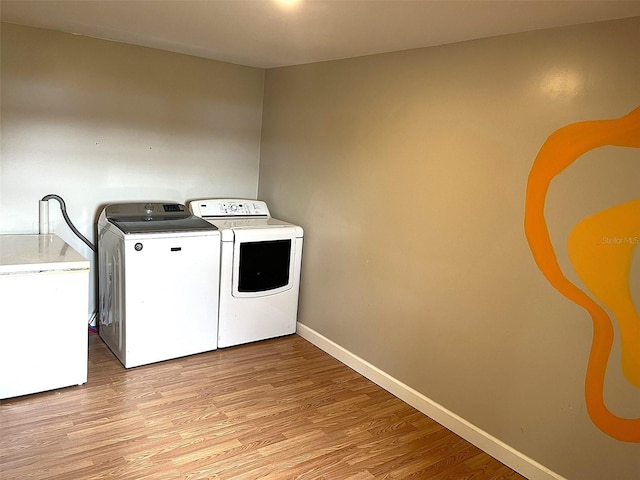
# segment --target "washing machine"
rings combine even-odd
[[[219,290],[220,244],[220,233],[216,226],[190,213],[185,205],[168,202],[110,204],[103,209],[98,220],[98,245],[99,335],[125,367],[129,368],[217,349],[218,311],[218,297],[210,292]]]
[[[218,340],[218,347],[227,347],[292,334],[296,331],[303,239],[303,228],[271,217],[268,207],[264,201],[241,199],[204,199],[189,202],[189,208],[193,214],[206,220],[219,229],[221,237],[221,251]]]

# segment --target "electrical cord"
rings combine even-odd
[[[81,234],[73,224],[70,219],[68,215],[66,210],[66,206],[64,200],[59,196],[54,194],[50,194],[43,197],[41,201],[47,201],[51,199],[57,200],[60,204],[61,211],[64,219],[67,224],[72,231],[77,236],[94,252],[96,252],[96,248],[88,239]]]

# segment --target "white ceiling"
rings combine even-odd
[[[274,0],[142,0],[132,1],[110,0],[44,0],[0,0],[1,21],[56,30],[187,54],[244,65],[266,68],[315,62],[438,45],[506,34],[636,16],[640,16],[640,1],[595,0],[563,1],[411,0],[302,0],[296,5],[285,7]]]

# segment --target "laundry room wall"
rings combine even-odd
[[[535,263],[524,229],[525,212],[538,214],[525,200],[531,168],[547,138],[558,129],[579,122],[619,118],[640,107],[640,18],[636,18],[513,35],[423,49],[270,70],[266,72],[259,191],[275,215],[305,227],[299,322],[307,335],[344,350],[476,428],[504,451],[515,452],[536,467],[531,478],[566,478],[574,480],[631,479],[640,471],[639,419],[640,388],[622,374],[619,326],[612,320],[615,336],[602,390],[585,385],[594,329],[590,313],[558,292]],[[640,237],[640,226],[627,223],[640,217],[640,149],[609,140],[591,131],[592,147],[551,180],[544,211],[557,261],[569,280],[595,299],[574,271],[566,241],[577,223],[615,205],[631,205],[618,219],[627,233],[617,233],[615,221],[592,245],[617,249],[615,238],[632,250]],[[638,253],[625,266],[628,277],[615,279],[616,291],[629,293],[636,316],[640,306],[640,261]],[[578,139],[577,128],[571,128],[541,156],[538,173],[566,159],[565,147]],[[622,123],[606,124],[632,144],[640,142],[640,120],[637,114]],[[602,395],[613,416],[601,421],[587,411],[587,397]],[[618,422],[628,426],[626,438],[615,438]],[[630,351],[638,351],[637,337],[631,337]],[[606,272],[593,264],[594,278]],[[599,129],[600,122],[579,125]]]
[[[78,229],[91,240],[95,242],[95,222],[102,207],[108,203],[152,200],[185,201],[201,197],[226,196],[255,198],[257,191],[264,70],[240,66],[157,50],[46,30],[3,23],[1,30],[1,88],[0,233],[37,233],[39,200],[46,194],[58,194],[65,200],[69,216]],[[65,225],[57,201],[50,202],[50,220],[54,231],[88,258],[91,252]],[[95,308],[92,295],[90,308]]]

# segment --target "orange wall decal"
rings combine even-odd
[[[565,277],[557,261],[544,215],[546,195],[551,181],[561,172],[587,151],[606,145],[640,148],[640,107],[617,119],[580,122],[563,127],[552,133],[541,147],[529,174],[526,195],[524,227],[527,240],[537,266],[552,285],[568,299],[584,308],[592,318],[593,336],[585,383],[585,396],[588,413],[594,424],[603,432],[618,440],[630,442],[640,442],[640,418],[631,419],[618,417],[607,408],[604,401],[604,384],[607,365],[614,338],[613,324],[607,313],[594,299]],[[628,280],[633,252],[639,241],[640,198],[595,215],[579,223],[571,233],[568,245],[570,258],[579,276],[594,296],[610,309],[617,319],[621,333],[623,373],[632,385],[639,387],[640,373],[640,319],[633,305],[628,287]]]
[[[620,332],[620,339],[622,351],[622,367],[624,376],[635,387],[640,388],[640,316],[634,307],[629,286],[630,270],[633,254],[640,240],[640,197],[630,202],[615,206],[585,219],[576,225],[570,235],[568,242],[568,253],[574,269],[585,285],[602,304],[607,307],[617,321]]]

